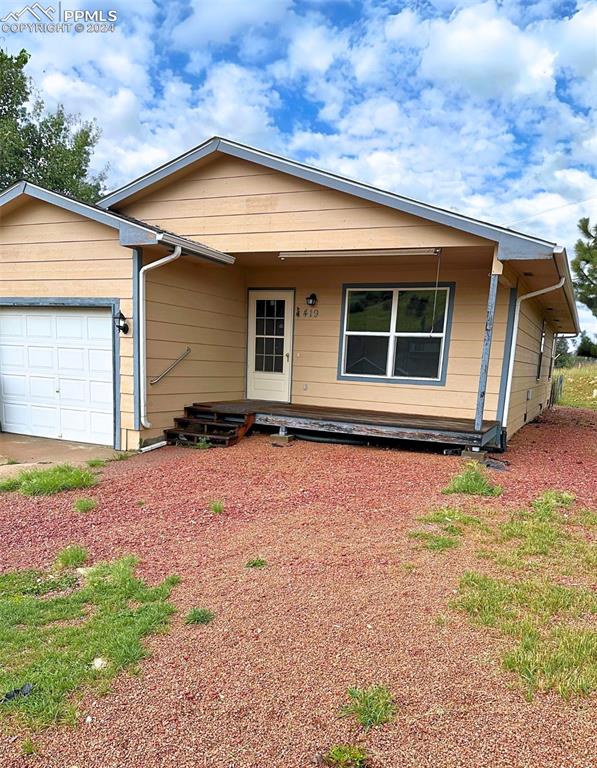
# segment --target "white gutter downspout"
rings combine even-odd
[[[149,271],[163,266],[181,257],[182,249],[178,244],[169,255],[142,267],[139,272],[139,379],[140,409],[140,419],[141,425],[145,428],[150,428],[152,424],[148,421],[147,414],[147,387],[146,364],[146,289],[145,276]]]
[[[513,332],[508,363],[508,374],[506,392],[504,403],[503,429],[507,428],[508,417],[513,375],[514,361],[517,341],[519,322],[520,307],[523,301],[551,292],[560,288],[564,285],[566,278],[562,277],[558,283],[539,290],[527,293],[517,298],[513,324]]]

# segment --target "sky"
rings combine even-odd
[[[102,132],[92,163],[94,171],[108,166],[107,188],[114,188],[218,134],[427,202],[558,242],[573,253],[578,218],[588,215],[597,224],[597,2],[424,0],[408,2],[360,2],[353,0],[134,0],[62,2],[63,8],[114,9],[119,14],[113,33],[47,34],[0,32],[0,45],[12,53],[24,47],[33,55],[27,69],[50,109],[59,104],[88,120],[95,119]],[[580,306],[581,326],[597,334],[597,319]],[[0,16],[22,6],[20,0],[0,0]]]

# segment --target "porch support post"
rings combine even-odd
[[[474,427],[477,432],[482,429],[490,356],[493,331],[499,278],[503,271],[503,267],[502,263],[498,261],[498,249],[496,245],[493,259],[490,280],[486,319],[482,352],[480,370]]]

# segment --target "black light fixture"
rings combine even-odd
[[[115,320],[116,326],[124,335],[128,334],[129,330],[129,325],[126,321],[125,315],[120,311],[118,316]]]
[[[317,304],[318,298],[317,300],[317,296],[315,293],[311,293],[310,295],[305,298],[305,300],[308,306],[314,306]]]

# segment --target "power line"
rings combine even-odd
[[[587,202],[589,202],[593,200],[597,200],[597,195],[589,198],[564,204],[547,209],[523,218],[518,219],[505,226],[510,227],[514,225],[540,216],[546,213],[552,212],[558,210]]]

